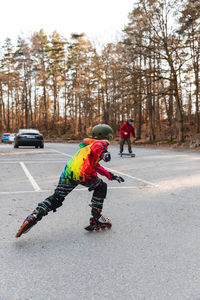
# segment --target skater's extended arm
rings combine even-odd
[[[116,180],[120,183],[125,181],[124,180],[122,177],[115,175],[112,173],[103,168],[100,164],[97,164],[95,168],[97,172],[101,175],[106,177],[110,180]]]
[[[105,169],[99,164],[98,163],[95,167],[96,172],[103,176],[107,177],[109,180],[113,180],[110,172]]]

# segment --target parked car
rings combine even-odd
[[[9,139],[10,133],[4,133],[1,137],[1,141],[2,143],[5,142],[9,142]]]
[[[16,133],[11,133],[9,136],[9,142],[14,142],[14,139],[16,135]]]
[[[18,133],[16,135],[14,141],[14,148],[18,148],[20,146],[35,146],[36,148],[41,147],[39,148],[44,148],[44,141],[43,136],[38,130],[34,129],[20,129]]]

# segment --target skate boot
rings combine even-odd
[[[22,225],[16,235],[16,238],[20,237],[21,235],[27,233],[36,223],[37,225],[37,222],[41,220],[44,215],[42,211],[34,210],[24,221]]]
[[[99,219],[95,219],[94,217],[90,218],[90,225],[86,227],[85,226],[85,230],[90,231],[88,232],[93,232],[95,229],[95,231],[104,230],[107,228],[107,229],[111,229],[112,225],[111,221],[106,217],[102,215],[101,215]]]

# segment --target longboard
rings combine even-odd
[[[120,153],[118,154],[122,157],[123,156],[135,157],[135,154],[133,153]]]

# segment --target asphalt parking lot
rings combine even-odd
[[[58,209],[56,213],[51,212],[29,232],[18,239],[14,236],[25,218],[45,197],[52,194],[67,160],[78,150],[78,144],[45,144],[45,149],[39,149],[23,147],[15,150],[12,145],[2,144],[0,148],[0,223],[1,231],[0,256],[1,260],[0,285],[0,300],[21,300],[38,299],[63,300],[108,299],[161,300],[165,299],[184,300],[200,300],[200,240],[199,236],[200,228],[200,204],[199,199],[200,189],[199,185],[200,179],[199,165],[200,161],[200,154],[193,152],[180,152],[135,148],[136,158],[119,157],[117,146],[110,146],[112,158],[111,162],[102,164],[105,168],[124,177],[125,181],[122,185],[105,179],[108,184],[108,194],[104,206],[104,214],[112,219],[113,226],[111,230],[91,233],[85,232],[83,228],[87,225],[90,215],[90,210],[89,206],[91,195],[86,188],[79,186],[65,199],[63,206]]]

